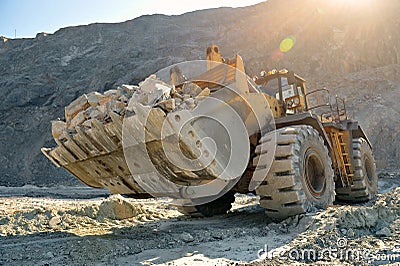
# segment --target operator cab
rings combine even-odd
[[[306,89],[305,84],[305,80],[293,72],[284,69],[279,71],[273,70],[268,72],[262,71],[261,73],[261,77],[254,80],[258,87],[260,91],[273,97],[284,103],[285,109],[287,114],[293,114],[307,109],[307,102],[305,99]]]

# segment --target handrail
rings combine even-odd
[[[309,96],[315,93],[320,92],[322,91],[327,93],[330,100],[331,96],[330,91],[324,88],[323,89],[319,89],[309,92],[304,95],[306,102],[308,102],[308,96]],[[332,107],[329,100],[329,103],[322,104],[310,107],[307,108],[307,112],[308,111],[319,108],[324,107],[330,107],[331,111],[332,111]]]
[[[321,104],[307,108],[307,112],[308,111],[323,107],[329,107],[330,110],[324,112],[320,114],[321,120],[325,119],[330,118],[336,122],[340,122],[341,121],[341,117],[344,116],[346,121],[348,119],[345,101],[344,99],[336,95],[335,96],[335,106],[332,105],[332,100],[331,102],[332,97],[329,90],[324,88],[323,89],[319,89],[308,92],[305,96],[306,102],[308,98],[308,96],[318,92],[324,92],[328,94],[329,102],[324,104]],[[339,105],[340,103],[342,106],[341,108]]]
[[[343,111],[343,115],[345,115],[346,120],[348,119],[347,114],[346,106],[345,101],[344,99],[336,95],[335,97],[336,97],[337,112],[338,112],[340,118],[341,111],[342,113]],[[339,109],[339,104],[338,100],[340,100],[343,106],[343,108]]]
[[[305,94],[305,97],[307,97],[312,94],[320,91],[324,91],[328,93],[328,95],[330,95],[330,91],[328,89],[322,88],[324,89],[317,89],[312,91]]]
[[[307,108],[307,112],[308,111],[322,107],[330,106],[330,104],[328,103],[323,104],[314,106],[313,106],[309,108]]]

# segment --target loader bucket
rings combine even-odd
[[[246,169],[249,162],[250,151],[249,136],[259,133],[273,118],[267,102],[262,94],[258,92],[244,72],[243,60],[238,55],[232,62],[216,64],[206,72],[192,77],[181,84],[173,86],[157,78],[170,73],[171,67],[147,79],[139,85],[138,92],[133,92],[122,113],[108,110],[105,120],[92,119],[83,126],[79,125],[72,129],[65,129],[62,133],[63,139],[55,139],[57,148],[42,148],[42,152],[58,167],[63,167],[89,186],[108,188],[112,193],[127,194],[137,198],[148,197],[167,196],[178,199],[187,199],[200,198],[219,194],[232,188]],[[188,84],[199,90],[200,94],[189,97],[183,93],[187,88]],[[154,99],[155,92],[160,92],[160,99]],[[185,70],[185,65],[178,65],[181,69]],[[178,102],[182,102],[180,106],[173,106]],[[188,106],[195,101],[195,106]],[[143,93],[150,89],[150,93]]]

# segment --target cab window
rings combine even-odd
[[[279,95],[279,83],[277,78],[274,78],[265,83],[261,86],[261,91],[271,96],[276,97],[274,96],[278,93]]]
[[[289,85],[286,77],[282,77],[281,80],[282,88],[282,92],[283,100],[284,100],[295,95],[295,93],[293,85]]]

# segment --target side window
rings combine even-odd
[[[279,95],[279,86],[278,79],[276,78],[271,80],[270,80],[265,84],[262,85],[261,90],[265,93],[270,95],[271,96],[276,97],[274,96],[278,93]]]
[[[298,94],[304,96],[304,89],[303,85],[299,85],[298,84],[297,89]]]
[[[282,86],[282,90],[283,100],[285,100],[287,98],[291,97],[295,95],[293,85],[289,85],[286,77],[282,77],[281,80]]]

